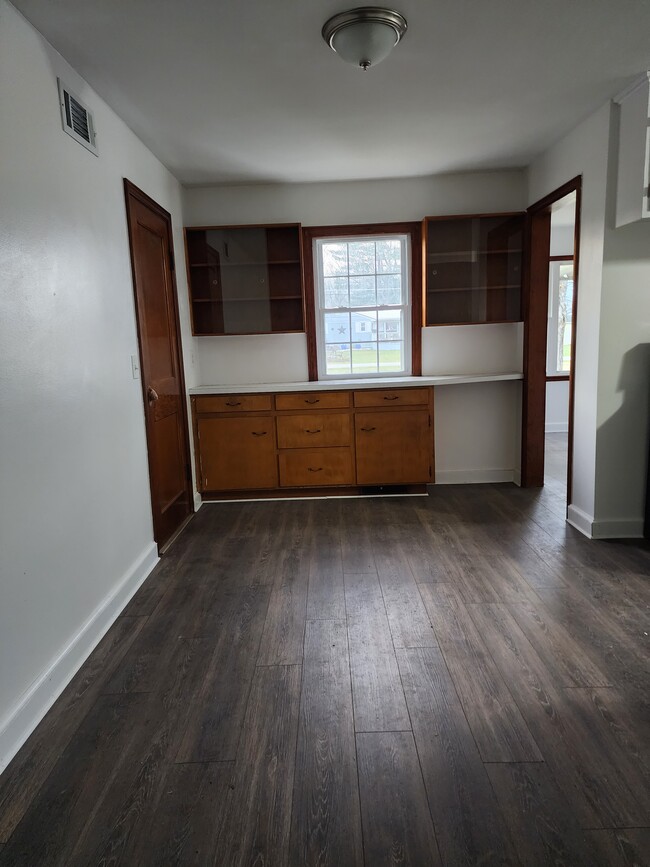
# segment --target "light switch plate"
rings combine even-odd
[[[131,355],[132,376],[134,380],[140,379],[140,372],[139,359],[137,355]]]

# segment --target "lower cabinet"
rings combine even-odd
[[[273,416],[238,417],[221,418],[199,418],[197,423],[198,445],[198,463],[200,474],[200,486],[202,491],[215,490],[227,491],[277,488],[278,476],[275,440],[274,420]]]
[[[430,417],[428,410],[402,410],[404,411],[358,412],[355,417],[356,461],[357,484],[362,485],[403,484],[426,483],[432,481],[432,459]]]
[[[252,491],[398,485],[423,485],[433,481],[434,454],[433,441],[433,388],[406,387],[395,389],[369,389],[350,391],[241,395],[209,395],[192,398],[199,491],[211,494]]]

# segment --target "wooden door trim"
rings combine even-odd
[[[399,222],[393,223],[359,224],[330,226],[302,227],[304,282],[305,320],[308,360],[308,373],[310,381],[318,381],[315,291],[313,249],[314,239],[344,236],[409,234],[411,242],[411,376],[420,376],[422,369],[421,347],[423,322],[422,237],[422,222]]]
[[[550,209],[553,204],[571,193],[576,193],[573,258],[574,266],[574,287],[572,311],[571,368],[569,379],[569,407],[567,504],[571,503],[572,485],[575,379],[575,360],[578,300],[581,203],[582,176],[577,176],[533,204],[527,210],[527,239],[525,257],[524,306],[524,371],[522,411],[521,483],[523,487],[544,485],[544,438],[546,371],[546,350],[548,295],[548,273],[544,284],[534,266],[538,263],[543,274],[545,261],[547,270],[550,261],[549,248],[542,249],[539,236],[535,238],[536,230],[535,221],[541,221],[548,215],[550,236]],[[543,346],[543,366],[540,362],[541,351]]]
[[[142,343],[141,325],[138,306],[135,259],[133,244],[133,234],[134,228],[129,200],[134,199],[148,208],[165,221],[168,230],[173,311],[175,322],[178,362],[178,373],[181,398],[181,412],[184,456],[185,460],[185,477],[191,514],[195,512],[194,499],[194,488],[191,470],[191,455],[189,441],[189,427],[187,405],[187,392],[185,382],[177,285],[176,280],[176,266],[173,242],[173,231],[171,214],[128,179],[123,178],[127,223],[127,229],[134,298],[134,309],[138,342],[138,353],[140,364],[140,377],[145,425],[145,430],[148,431],[147,400]],[[154,468],[147,434],[147,453],[150,496],[154,529],[154,540],[158,545],[159,553],[168,548],[187,521],[168,539],[161,544],[159,537],[160,530],[154,508],[153,472]]]

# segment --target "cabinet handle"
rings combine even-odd
[[[253,431],[252,434],[254,436],[259,437],[263,436],[267,434],[267,431],[259,432],[257,432]]]
[[[323,430],[321,429],[316,429],[312,430],[308,429],[304,429],[304,432],[308,434],[316,434],[321,432]]]
[[[322,471],[323,467],[315,468],[308,467],[308,471],[311,472],[317,472]]]
[[[230,401],[226,401],[226,405],[232,407],[241,405],[241,403],[240,401],[236,401],[228,400]]]
[[[398,398],[400,397],[396,395],[394,396],[384,396],[384,400],[391,400],[391,401],[400,399]]]
[[[319,400],[321,399],[305,399],[304,402],[308,404],[315,404],[321,401]]]
[[[362,427],[361,430],[367,432],[371,432],[376,430],[376,427]]]

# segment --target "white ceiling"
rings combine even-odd
[[[389,58],[367,73],[343,62],[324,44],[319,31],[327,18],[354,5],[332,0],[12,0],[15,4],[183,183],[285,182],[414,176],[453,171],[521,167],[650,65],[650,1],[638,0],[394,0],[395,6],[408,20],[409,30]]]

